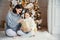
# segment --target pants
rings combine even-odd
[[[29,36],[33,35],[33,32],[32,31],[28,33],[27,34],[23,32],[20,30],[19,30],[16,32],[11,29],[7,29],[6,32],[7,36],[13,37],[18,35],[25,36]]]

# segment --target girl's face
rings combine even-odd
[[[25,18],[29,18],[30,17],[29,13],[25,13]]]
[[[22,7],[21,9],[17,9],[16,7],[17,14],[21,13],[22,11]]]

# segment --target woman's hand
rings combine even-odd
[[[23,19],[19,19],[18,22],[19,23],[23,22],[25,20]]]

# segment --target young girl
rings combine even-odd
[[[24,22],[26,25],[25,27],[26,29],[25,30],[30,30],[31,29],[31,31],[36,31],[35,27],[36,28],[36,24],[35,24],[35,21],[33,20],[33,18],[31,18],[31,15],[32,15],[29,11],[29,10],[26,10],[25,14],[24,14],[24,18],[26,18],[24,19]],[[35,30],[34,29],[35,29]]]
[[[29,10],[27,10],[24,15],[25,20],[24,18],[23,22],[21,22],[22,26],[21,28],[22,32],[20,31],[22,34],[22,35],[26,34],[31,35],[35,35],[35,33],[37,30],[36,25],[34,21],[31,17],[31,12],[30,14]]]

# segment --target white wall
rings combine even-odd
[[[48,29],[49,33],[52,33],[52,25],[53,27],[52,22],[52,17],[53,5],[53,0],[49,0],[48,3],[48,12],[47,10],[48,14]]]
[[[60,4],[60,0],[49,0],[48,9],[48,27],[49,33],[50,33],[58,38],[59,38],[59,40],[60,40]]]
[[[56,3],[55,10],[55,26],[53,32],[53,33],[58,34],[60,34],[60,0],[56,0],[56,1],[55,5]]]

